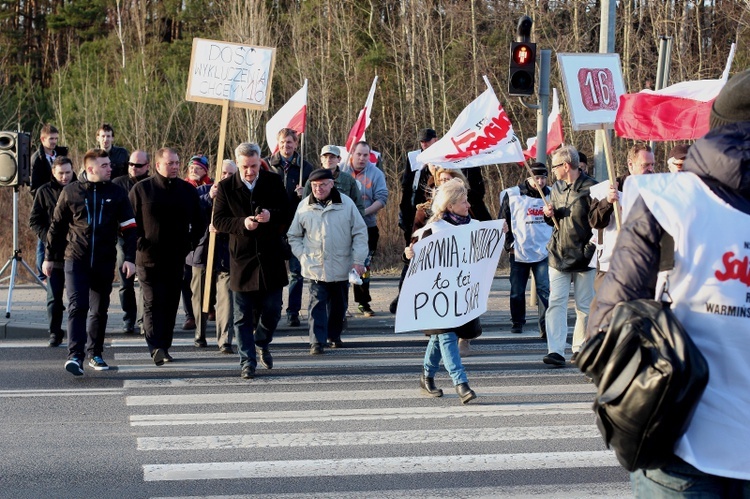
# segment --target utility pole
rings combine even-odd
[[[615,26],[616,0],[601,0],[601,12],[599,53],[614,53],[615,45]],[[608,178],[605,155],[606,133],[611,138],[611,130],[596,130],[594,158],[595,170],[594,175],[597,180],[601,181]]]

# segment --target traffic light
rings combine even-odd
[[[509,75],[508,82],[508,92],[510,96],[530,96],[534,94],[535,78],[536,44],[527,41],[511,42]]]

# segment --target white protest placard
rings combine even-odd
[[[251,46],[244,44],[194,38],[189,71],[186,100],[214,104],[221,104],[225,101],[229,101],[233,107],[261,110],[267,110],[269,106],[272,76],[275,62],[275,48]]]
[[[557,58],[561,69],[567,103],[571,118],[573,130],[591,130],[613,128],[621,94],[625,94],[625,88],[621,70],[619,54],[605,53],[560,53]]]
[[[502,229],[503,221],[493,220],[484,222],[455,226],[442,230],[437,230],[414,245],[415,255],[411,260],[400,292],[395,324],[395,333],[412,331],[458,327],[486,312],[488,299],[504,240]],[[436,227],[433,223],[424,228]]]

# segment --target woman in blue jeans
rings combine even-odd
[[[434,377],[439,369],[441,359],[452,380],[461,402],[465,404],[476,398],[475,392],[469,388],[467,376],[461,360],[458,344],[458,333],[465,331],[472,332],[480,328],[479,319],[474,319],[456,328],[429,330],[424,333],[430,337],[424,357],[423,372],[420,377],[420,387],[427,394],[433,397],[442,397],[443,391],[434,384]],[[414,256],[413,243],[438,231],[449,229],[453,226],[476,223],[469,214],[470,207],[467,197],[467,188],[461,179],[453,179],[442,184],[435,193],[432,204],[432,215],[424,229],[415,232],[410,246],[405,249],[404,256],[408,261]]]

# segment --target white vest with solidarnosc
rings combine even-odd
[[[507,195],[508,199],[511,219],[511,227],[514,238],[513,246],[514,252],[514,257],[517,262],[534,263],[544,260],[548,255],[547,245],[554,229],[545,222],[543,213],[544,201],[540,198],[525,195],[521,195],[519,186],[515,186],[502,191],[500,199]]]
[[[618,235],[614,213],[612,213],[608,226],[602,229],[602,237],[600,241],[599,236],[599,230],[593,228],[593,240],[597,247],[593,267],[595,267],[598,260],[598,269],[603,272],[607,272],[615,243]],[[590,188],[590,198],[601,200],[606,198],[609,192],[610,184],[609,180],[605,180],[595,185]]]
[[[705,473],[746,480],[750,479],[750,347],[750,216],[733,208],[717,196],[692,172],[631,177],[624,188],[640,195],[658,222],[675,239],[675,267],[669,274],[669,290],[675,314],[709,363],[709,381],[688,429],[675,448],[675,454]],[[628,200],[635,200],[638,196],[627,196]]]

